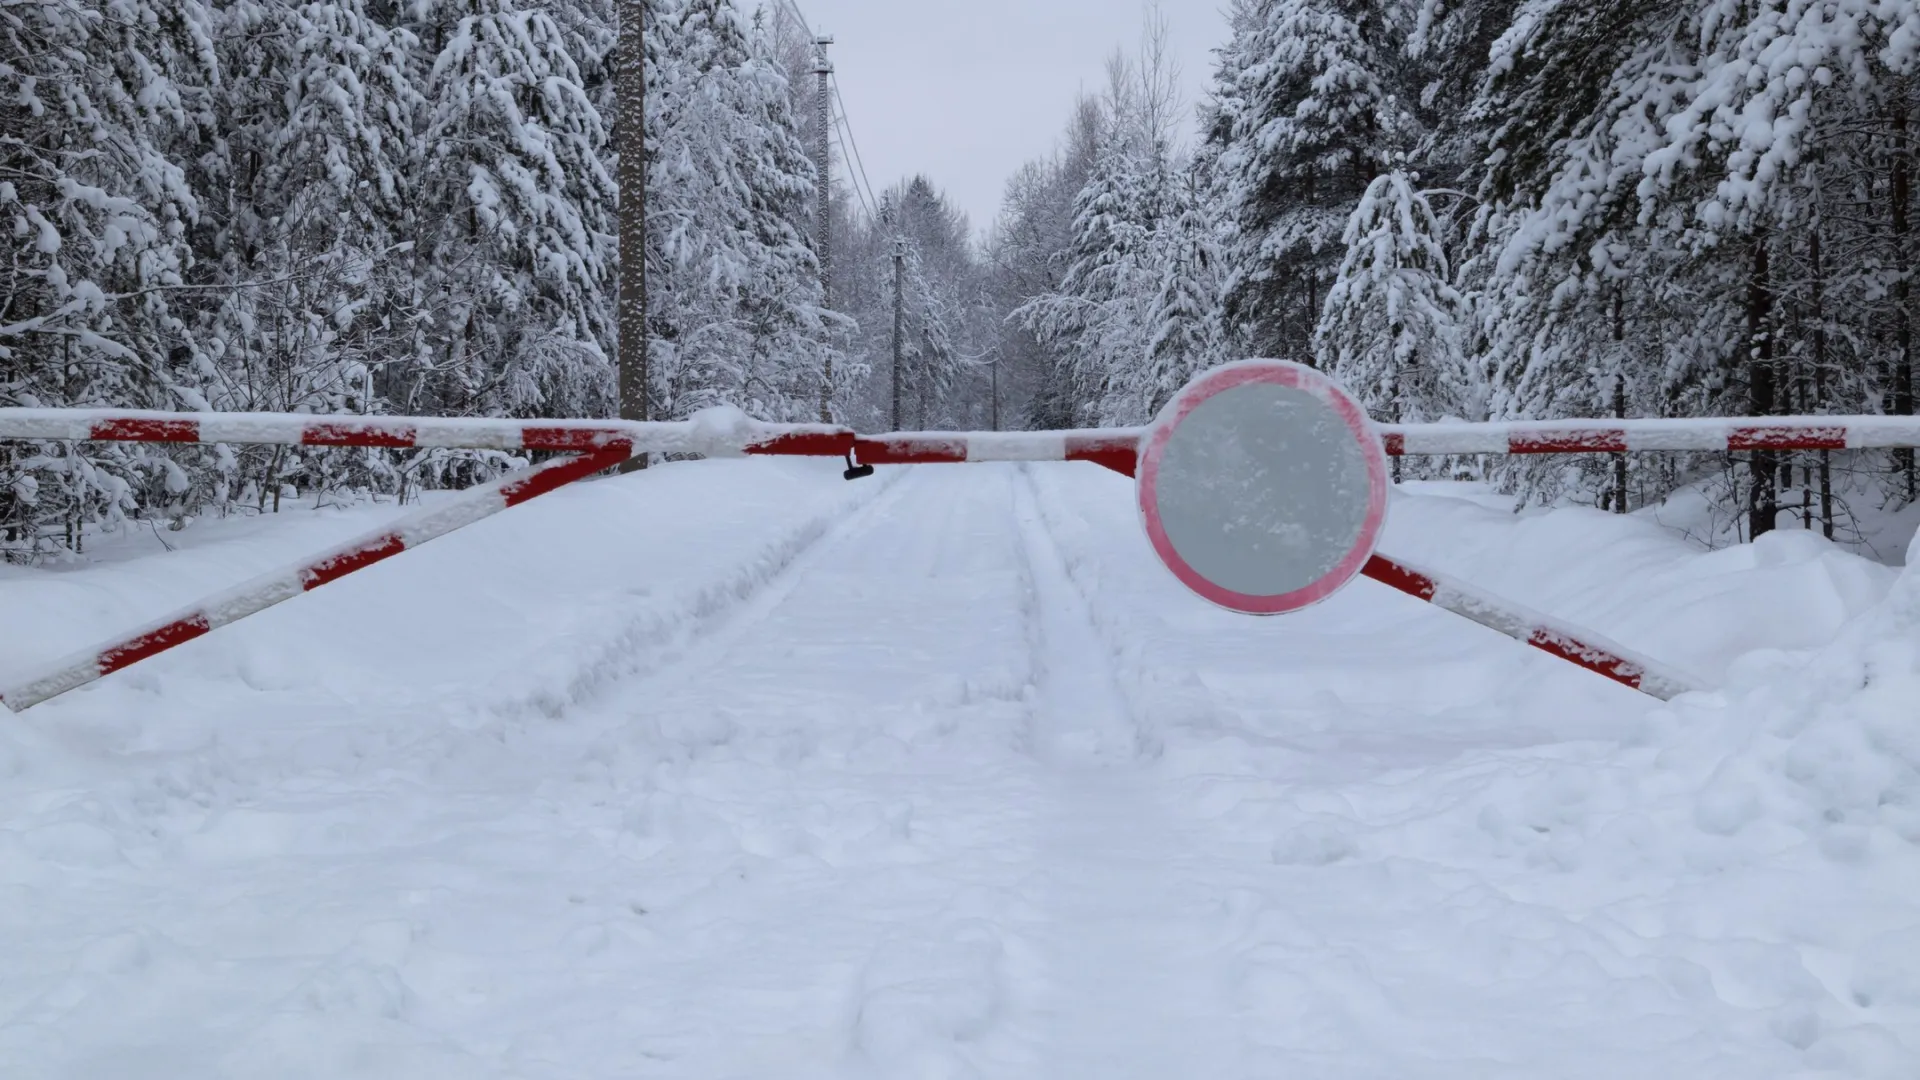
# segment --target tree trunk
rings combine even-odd
[[[1906,100],[1903,93],[1892,121],[1895,135],[1890,188],[1892,226],[1896,274],[1893,295],[1896,311],[1896,333],[1897,353],[1893,370],[1892,414],[1910,417],[1914,412],[1912,348],[1912,321],[1910,309],[1910,225],[1911,167]],[[1911,448],[1895,450],[1895,465],[1904,475],[1906,499],[1910,502],[1920,496],[1917,486],[1915,453]]]
[[[1809,412],[1824,412],[1826,407],[1827,342],[1824,318],[1824,274],[1822,260],[1821,227],[1817,221],[1809,241],[1814,325],[1813,342],[1813,400]],[[1831,452],[1823,450],[1819,452],[1819,485],[1823,533],[1829,541],[1834,537],[1833,498],[1831,482]]]
[[[996,432],[1000,431],[1000,402],[999,379],[998,374],[1002,356],[996,356],[990,371],[990,416],[991,430]]]
[[[1305,363],[1310,367],[1318,367],[1317,359],[1313,351],[1313,343],[1316,337],[1319,314],[1318,281],[1317,268],[1309,266],[1307,277],[1307,306]]]
[[[644,26],[648,0],[620,0],[620,35],[617,47],[617,89],[616,141],[618,148],[619,217],[618,228],[620,253],[617,314],[619,344],[618,367],[618,408],[622,420],[645,422],[651,419],[648,349],[646,247],[646,195]],[[625,464],[623,471],[645,468],[648,457],[642,453]]]
[[[1628,463],[1626,453],[1615,454],[1613,459],[1614,511],[1623,515],[1628,513]],[[1624,323],[1623,288],[1616,286],[1613,297],[1613,338],[1615,345],[1616,362],[1624,364]],[[1626,416],[1626,394],[1624,368],[1615,374],[1613,402],[1615,418],[1624,420]]]
[[[1780,355],[1775,360],[1776,415],[1792,415],[1794,382],[1792,376],[1792,365],[1788,356]],[[1791,492],[1793,485],[1792,472],[1793,452],[1787,451],[1778,454],[1778,491],[1783,496]]]
[[[1752,246],[1752,263],[1747,302],[1749,416],[1760,417],[1772,415],[1775,405],[1774,368],[1769,323],[1771,304],[1769,255],[1766,236],[1762,234],[1754,239]],[[1750,456],[1749,540],[1755,540],[1774,528],[1778,508],[1775,484],[1774,453],[1754,450]]]
[[[900,431],[903,420],[901,396],[904,311],[903,268],[905,249],[905,241],[896,239],[893,257],[893,319],[891,349],[892,356],[891,371],[891,430]]]
[[[1813,529],[1812,494],[1814,483],[1814,471],[1810,460],[1803,454],[1801,458],[1801,511],[1802,529],[1809,531]],[[1796,373],[1796,397],[1800,414],[1812,414],[1810,380],[1805,365],[1800,365]]]

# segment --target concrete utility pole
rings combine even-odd
[[[644,20],[648,0],[621,0],[616,79],[619,207],[618,236],[621,256],[617,288],[618,366],[618,407],[621,420],[650,421],[647,318],[646,231],[646,160],[644,138],[645,71]],[[630,460],[622,469],[645,468],[648,455],[641,454]]]
[[[892,343],[891,392],[891,426],[894,431],[901,430],[902,417],[901,408],[901,366],[902,362],[904,309],[903,294],[903,267],[906,250],[904,239],[896,239],[893,255],[894,301]]]
[[[834,69],[827,56],[827,47],[835,42],[831,36],[817,36],[814,43],[816,48],[814,73],[817,77],[816,157],[817,237],[817,255],[822,283],[823,307],[832,309],[831,153],[832,117],[830,77]],[[832,423],[832,397],[833,375],[831,349],[824,354],[824,365],[820,396],[820,423]]]

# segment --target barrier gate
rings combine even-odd
[[[1231,611],[1269,615],[1301,610],[1365,576],[1662,700],[1702,686],[1696,679],[1586,631],[1375,550],[1386,516],[1391,456],[1662,451],[1837,450],[1920,446],[1920,417],[1827,417],[1376,425],[1343,387],[1313,369],[1285,361],[1249,360],[1212,369],[1181,390],[1150,426],[1140,428],[1016,433],[897,433],[866,437],[836,426],[767,424],[730,409],[710,410],[684,422],[551,421],[0,408],[0,440],[104,441],[382,448],[449,448],[570,453],[454,496],[316,556],[298,567],[261,576],[0,688],[0,702],[17,713],[265,609],[640,454],[844,457],[849,481],[868,475],[879,465],[1000,461],[1089,461],[1132,477],[1148,542],[1172,573],[1198,595]]]

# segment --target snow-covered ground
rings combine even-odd
[[[1090,465],[919,467],[848,485],[829,462],[686,464],[564,489],[0,725],[0,1077],[1047,1078],[1734,1078],[1920,1077],[1920,581],[1799,534],[1708,554],[1646,520],[1567,510],[1515,519],[1444,486],[1397,497],[1385,549],[1580,623],[1727,688],[1663,706],[1366,581],[1296,617],[1247,620],[1195,600],[1152,560],[1125,480]],[[84,568],[0,571],[0,678],[366,527],[389,508],[198,526],[175,536],[120,539]]]

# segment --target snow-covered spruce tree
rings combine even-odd
[[[1464,361],[1461,344],[1463,299],[1454,286],[1438,220],[1415,175],[1398,166],[1375,179],[1360,200],[1343,237],[1346,255],[1330,288],[1314,344],[1320,365],[1357,395],[1375,419],[1387,422],[1416,422],[1477,415],[1484,409],[1484,389]]]
[[[1150,328],[1145,369],[1140,380],[1143,415],[1152,416],[1199,372],[1227,358],[1220,355],[1218,298],[1221,256],[1202,193],[1190,176],[1175,182],[1169,216],[1155,238],[1155,252],[1150,264],[1159,268],[1160,282],[1146,323]]]
[[[1043,370],[1035,400],[1056,424],[1120,424],[1145,422],[1173,372],[1200,362],[1196,344],[1211,336],[1213,235],[1202,223],[1192,186],[1191,167],[1175,149],[1176,78],[1168,54],[1164,21],[1149,15],[1137,61],[1118,53],[1110,60],[1106,93],[1086,105],[1069,135],[1078,133],[1086,175],[1073,199],[1065,244],[1049,256],[1059,283],[1027,298],[1012,314],[1013,322],[1059,360]]]
[[[1152,231],[1145,220],[1144,187],[1137,150],[1121,126],[1114,123],[1075,202],[1074,237],[1068,252],[1068,266],[1057,291],[1034,299],[1016,313],[1043,340],[1063,343],[1071,357],[1072,418],[1075,424],[1123,423],[1132,404],[1129,384],[1138,373],[1147,335],[1146,316],[1155,282],[1144,272]]]
[[[814,168],[799,140],[786,76],[763,32],[750,28],[727,0],[690,0],[677,6],[663,4],[658,20],[659,59],[649,81],[648,118],[653,155],[649,175],[650,320],[656,335],[652,364],[658,417],[679,416],[724,400],[768,419],[797,419],[814,414],[831,339],[849,327],[824,309],[816,259],[808,239]],[[838,378],[854,375],[837,362]]]
[[[192,259],[188,230],[200,209],[181,162],[206,139],[214,119],[208,95],[217,78],[208,10],[199,0],[126,0],[110,8],[34,0],[0,6],[0,214],[12,249],[0,276],[0,405],[179,408],[200,405],[210,375],[178,312]],[[0,558],[32,558],[49,551],[78,550],[87,526],[121,520],[144,501],[160,506],[183,503],[194,491],[193,477],[167,454],[139,445],[0,444]]]
[[[605,415],[611,404],[615,185],[606,166],[607,124],[588,96],[562,27],[545,9],[510,0],[422,0],[413,7],[415,33],[435,56],[423,88],[429,104],[420,141],[413,224],[418,234],[413,267],[418,286],[412,301],[416,333],[406,360],[412,369],[389,380],[395,403],[410,411],[511,415]]]
[[[953,398],[960,373],[959,358],[955,348],[956,315],[928,275],[928,268],[917,245],[907,242],[902,275],[905,319],[902,329],[902,416],[907,428],[924,429],[951,425],[957,409]]]
[[[1208,157],[1221,210],[1231,222],[1224,295],[1226,327],[1240,350],[1253,354],[1307,358],[1325,294],[1340,258],[1340,241],[1349,213],[1392,151],[1407,149],[1418,137],[1416,119],[1406,103],[1407,65],[1400,52],[1404,31],[1398,6],[1369,0],[1266,0],[1237,12],[1235,36],[1216,74]]]
[[[196,337],[218,373],[208,404],[219,409],[313,412],[378,411],[407,354],[412,261],[407,255],[414,176],[408,143],[426,102],[413,83],[418,43],[408,31],[380,25],[360,0],[296,3],[244,0],[220,11],[219,52],[225,77],[219,92],[226,134],[198,163],[204,208],[197,282],[203,302],[195,324]],[[372,449],[296,454],[281,449],[242,447],[221,454],[218,494],[266,508],[286,484],[307,491],[399,486],[392,456]]]
[[[1500,390],[1511,413],[1533,413],[1553,396],[1594,409],[1606,383],[1624,382],[1617,400],[1650,414],[1753,413],[1856,407],[1911,409],[1911,299],[1904,285],[1911,205],[1911,142],[1900,134],[1911,113],[1912,5],[1857,11],[1802,4],[1760,6],[1703,0],[1681,10],[1642,4],[1601,16],[1569,5],[1528,4],[1498,46],[1474,110],[1491,132],[1485,237],[1497,245],[1486,301]],[[1747,457],[1736,496],[1752,536],[1773,528],[1793,461],[1757,451]],[[1659,329],[1647,348],[1620,348],[1635,336],[1621,324]],[[1836,353],[1850,353],[1856,378],[1835,378]],[[1877,388],[1880,400],[1846,401],[1848,387]],[[1812,468],[1803,459],[1799,475],[1804,491]]]
[[[904,242],[905,321],[904,350],[914,356],[908,367],[914,378],[908,399],[916,404],[912,414],[915,426],[986,426],[992,408],[981,362],[994,348],[996,318],[987,310],[981,270],[968,219],[927,176],[919,175],[882,197],[883,205],[897,208],[890,215],[895,223],[895,235]]]
[[[1060,148],[1051,158],[1028,163],[1009,180],[1000,217],[988,241],[990,302],[1002,312],[1017,312],[1036,298],[1056,294],[1069,264],[1067,253],[1072,243],[1075,199],[1091,172],[1100,140],[1101,112],[1096,98],[1082,97],[1076,104]],[[1023,401],[1016,409],[1023,423],[1034,428],[1072,427],[1076,412],[1071,355],[1063,340],[1041,336],[1025,318],[1009,317],[1002,320],[995,350],[1005,368],[1002,378]]]

